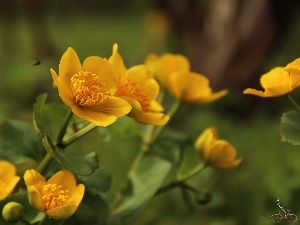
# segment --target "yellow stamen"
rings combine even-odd
[[[42,197],[42,201],[44,209],[45,212],[54,208],[66,205],[69,198],[68,194],[67,196],[68,190],[61,190],[62,186],[58,186],[55,184],[48,184],[43,186],[41,195]]]
[[[80,106],[91,106],[97,104],[105,103],[110,101],[109,97],[111,94],[105,87],[104,89],[105,84],[104,83],[100,81],[100,79],[97,75],[87,71],[80,71],[79,73],[74,75],[71,79],[71,81],[73,96],[75,99],[76,104]]]
[[[147,96],[142,93],[142,90],[141,86],[137,83],[128,79],[122,79],[118,87],[116,94],[116,96],[123,96],[131,98],[137,100],[140,104],[144,112],[147,112],[149,108],[150,102]]]

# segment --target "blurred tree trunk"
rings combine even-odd
[[[284,1],[278,0],[152,0],[155,6],[165,11],[169,17],[176,35],[178,36],[184,52],[189,58],[191,62],[193,70],[203,74],[210,78],[212,86],[217,89],[233,86],[243,89],[248,86],[255,78],[257,83],[266,57],[270,52],[271,48],[274,44],[281,30],[290,20],[297,1],[289,0]]]

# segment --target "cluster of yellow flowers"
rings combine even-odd
[[[72,48],[68,48],[61,58],[59,66],[59,75],[52,69],[50,70],[55,84],[58,89],[59,95],[64,103],[71,108],[72,112],[81,118],[98,126],[107,126],[115,122],[118,118],[126,115],[142,123],[157,125],[165,125],[170,117],[164,113],[164,108],[157,99],[160,91],[160,87],[172,94],[178,101],[199,104],[208,103],[218,99],[227,94],[227,90],[222,90],[214,93],[209,85],[209,80],[203,75],[191,71],[188,59],[184,55],[166,53],[161,56],[150,54],[146,59],[144,64],[134,66],[126,69],[122,56],[118,53],[118,47],[115,43],[111,56],[107,59],[97,56],[88,57],[81,63],[76,53]],[[44,177],[36,171],[32,169],[25,171],[24,180],[27,187],[29,202],[36,209],[55,219],[65,219],[69,217],[75,212],[83,197],[85,188],[83,184],[76,185],[76,179],[71,172],[64,170],[58,172],[46,181]],[[198,138],[195,143],[195,148],[205,165],[221,169],[229,169],[238,166],[242,159],[236,159],[236,150],[228,141],[218,139],[216,128],[208,128]],[[0,161],[0,200],[10,195],[20,179],[16,174],[16,168],[10,162]],[[286,73],[293,75],[292,67]]]

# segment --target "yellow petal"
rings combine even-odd
[[[77,209],[77,206],[75,205],[67,205],[65,206],[57,207],[47,211],[44,213],[46,214],[50,217],[57,220],[64,220],[70,217],[70,216],[74,214]]]
[[[298,75],[299,76],[297,76],[299,80],[300,78],[300,58],[295,59],[293,62],[292,62],[288,64],[285,68],[286,71],[290,73],[294,73]]]
[[[67,106],[72,107],[73,107],[74,104],[75,106],[74,99],[72,92],[72,89],[68,86],[70,85],[65,86],[61,83],[59,78],[58,77],[56,73],[53,69],[50,69],[50,71],[52,75],[54,82],[58,89],[59,93],[59,95],[62,100]]]
[[[59,78],[62,84],[63,85],[68,89],[72,88],[71,87],[70,84],[70,80],[73,75],[77,73],[81,70],[81,64],[79,59],[76,53],[73,49],[69,47],[65,53],[63,55],[60,61],[59,68]]]
[[[184,101],[193,103],[202,104],[211,102],[216,100],[222,97],[227,94],[227,90],[223,90],[216,93],[213,93],[209,85],[209,80],[204,75],[193,72],[187,72],[175,72],[170,75],[169,80],[170,84],[168,89],[175,97]]]
[[[110,101],[108,102],[97,105],[94,105],[87,108],[92,111],[102,113],[108,116],[112,116],[119,117],[123,116],[129,113],[131,109],[131,105],[126,101],[124,99],[117,97],[111,96],[109,97]]]
[[[163,87],[166,88],[168,87],[168,80],[171,73],[176,72],[185,72],[190,70],[190,65],[189,61],[184,55],[178,54],[165,53],[160,57],[158,58],[154,56],[156,55],[149,55],[146,60],[145,62],[146,66],[149,66],[150,70],[153,71],[155,76]]]
[[[19,182],[20,178],[19,176],[15,176],[17,177],[13,177],[7,184],[6,182],[6,187],[5,185],[4,190],[1,190],[2,196],[1,194],[2,199],[9,195],[11,193],[12,193],[13,190],[18,182]]]
[[[6,184],[8,184],[13,178],[14,176],[15,178],[16,173],[16,169],[14,165],[9,162],[5,161],[0,161],[0,180]]]
[[[191,101],[191,103],[200,104],[204,104],[212,102],[217,100],[228,94],[228,90],[224,90],[226,89],[222,90],[217,92],[215,92],[207,96],[203,96],[202,98],[202,96],[196,99]]]
[[[27,187],[29,186],[33,186],[39,192],[41,192],[42,188],[46,183],[46,181],[39,173],[32,169],[31,170],[27,170],[24,175],[24,180]]]
[[[127,70],[126,74],[127,78],[136,83],[139,85],[144,95],[148,97],[146,98],[152,99],[156,99],[159,93],[159,86],[155,79],[153,77],[149,70],[148,70],[146,66],[142,65],[136,65],[138,66],[134,66]]]
[[[118,52],[118,45],[115,43],[113,46],[113,51],[111,56],[108,61],[113,64],[113,65],[117,72],[119,76],[119,78],[125,74],[126,70],[126,69],[123,59],[119,53]]]
[[[116,121],[117,117],[113,116],[108,116],[102,113],[92,110],[88,108],[77,107],[73,107],[75,108],[72,108],[73,113],[80,117],[81,118],[95,124],[96,125],[105,127],[111,124]]]
[[[68,200],[67,205],[73,205],[78,206],[80,204],[84,194],[85,188],[86,187],[82,184],[78,184],[80,185],[77,185],[72,195]]]
[[[163,112],[164,110],[163,106],[158,102],[154,100],[153,100],[150,102],[149,111],[154,112]]]
[[[37,209],[38,210],[43,212],[44,210],[42,202],[42,200],[40,192],[33,186],[27,186],[28,196],[29,201],[30,205]]]
[[[289,73],[283,69],[285,68],[283,67],[276,67],[267,73],[261,76],[260,83],[261,81],[261,85],[265,91],[261,91],[249,88],[242,93],[247,94],[251,94],[256,95],[262,97],[275,97],[283,95],[289,93],[294,90],[293,89],[293,82]]]
[[[74,190],[75,190],[76,185],[76,181],[74,175],[70,172],[66,170],[65,170],[55,173],[47,182],[47,184],[55,184],[58,186],[62,186],[63,191],[64,190],[68,190],[70,195],[72,195]]]
[[[119,81],[119,77],[117,72],[112,65],[112,64],[103,58],[96,56],[90,56],[84,60],[82,68],[82,71],[88,71],[94,74],[96,74],[105,85],[105,88],[109,90],[110,89],[116,86],[117,82]]]
[[[202,133],[196,140],[194,145],[196,150],[200,152],[205,163],[207,161],[209,156],[211,147],[218,137],[217,131],[214,127],[210,127],[206,129],[202,132]]]
[[[168,122],[169,118],[170,117],[162,113],[152,112],[143,112],[141,106],[139,102],[133,99],[124,97],[124,99],[125,99],[131,104],[132,108],[131,112],[128,115],[137,121],[143,123],[157,125],[164,125]]]
[[[241,159],[236,159],[236,153],[235,149],[231,144],[224,140],[219,140],[214,143],[214,144],[211,149],[208,164],[214,167],[221,169],[228,169],[236,167],[241,161]]]

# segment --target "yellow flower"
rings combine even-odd
[[[59,67],[59,77],[53,69],[50,70],[55,83],[58,88],[59,94],[63,102],[72,109],[73,113],[82,118],[99,126],[107,126],[115,122],[117,118],[126,115],[132,109],[129,103],[121,98],[114,96],[119,78],[116,70],[109,61],[103,58],[95,56],[91,56],[85,59],[82,66],[76,53],[72,48],[68,48],[66,52],[62,56]]]
[[[290,93],[300,85],[300,59],[296,59],[285,67],[276,67],[267,73],[262,75],[260,79],[261,86],[263,87],[264,91],[260,91],[255,89],[249,88],[245,89],[243,93],[245,94],[249,94],[256,95],[262,97],[276,97]]]
[[[150,70],[163,88],[168,89],[169,87],[169,76],[174,72],[186,72],[190,71],[190,63],[188,59],[183,55],[179,54],[176,54],[166,53],[159,57],[158,55],[152,53],[147,56],[147,57],[145,61],[145,64]]]
[[[146,66],[148,67],[162,86],[167,90],[175,97],[183,101],[192,103],[201,104],[208,103],[216,100],[222,97],[227,94],[227,90],[222,90],[218,92],[214,93],[209,85],[209,81],[204,75],[200,74],[190,71],[190,64],[188,60],[185,56],[178,54],[174,54],[166,53],[159,57],[154,54],[149,54],[145,61]]]
[[[242,160],[242,158],[236,159],[236,151],[234,147],[228,142],[224,140],[218,139],[217,131],[214,127],[210,127],[205,130],[197,139],[195,143],[195,149],[200,153],[205,164],[219,169],[229,169],[234,168],[238,166]]]
[[[156,99],[157,99],[159,92],[159,86],[148,69],[144,65],[140,65],[134,66],[126,70],[122,58],[117,51],[118,47],[115,43],[113,50],[113,53],[109,60],[120,74],[120,78],[115,96],[120,97],[126,100],[132,107],[132,109],[128,115],[137,121],[143,123],[151,124],[156,125],[162,125],[166,124],[169,119],[169,117],[162,113],[164,109]]]
[[[10,194],[11,194],[16,185],[20,179],[20,177],[18,176],[16,176],[16,167],[12,164],[6,161],[0,160],[0,200],[4,199],[5,198]]]
[[[176,98],[181,100],[187,102],[198,104],[203,104],[211,102],[216,100],[222,97],[229,92],[226,90],[222,90],[214,93],[209,85],[209,79],[204,76],[200,74],[193,72],[175,72],[170,75],[169,80],[169,90]]]
[[[67,171],[60,171],[55,174],[47,181],[42,177],[39,173],[32,169],[25,172],[24,177],[25,183],[27,187],[29,201],[32,206],[38,210],[44,213],[50,217],[59,220],[63,220],[68,218],[75,212],[83,197],[85,188],[83,184],[76,185],[76,181],[74,176],[71,172]]]

